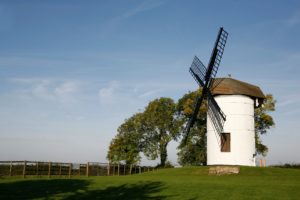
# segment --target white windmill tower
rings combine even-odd
[[[255,166],[255,132],[254,113],[254,109],[262,105],[263,100],[265,97],[259,87],[231,78],[218,78],[213,81],[211,92],[219,106],[226,116],[226,120],[223,127],[223,131],[219,135],[215,129],[214,120],[211,115],[208,114],[207,119],[207,165],[236,165]]]
[[[197,100],[193,114],[188,123],[186,129],[186,139],[190,129],[195,123],[199,109],[205,97],[208,101],[207,124],[207,165],[238,165],[255,166],[255,143],[254,120],[254,108],[260,106],[265,98],[259,87],[230,78],[215,78],[224,50],[228,34],[221,26],[219,31],[209,63],[207,67],[195,56],[190,69],[191,74],[202,88],[202,93]]]

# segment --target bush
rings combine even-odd
[[[300,169],[300,163],[286,163],[284,164],[272,165],[272,167],[283,168],[287,168]]]

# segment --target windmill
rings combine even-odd
[[[185,135],[184,142],[186,143],[189,133],[195,122],[202,103],[206,98],[208,103],[207,116],[207,165],[236,165],[255,166],[255,158],[256,154],[255,145],[255,132],[254,109],[259,107],[263,104],[265,97],[263,93],[259,87],[251,84],[228,77],[224,78],[216,78],[216,74],[218,70],[224,50],[228,34],[221,26],[207,67],[195,56],[189,71],[202,89],[202,93],[197,99],[192,116],[188,122],[185,131]]]
[[[216,131],[221,137],[221,133],[223,129],[224,122],[226,121],[226,117],[220,108],[218,104],[211,93],[211,89],[213,81],[217,73],[222,57],[227,39],[228,33],[221,27],[218,34],[207,68],[204,65],[196,55],[194,58],[192,64],[190,68],[190,72],[191,74],[202,89],[202,94],[198,98],[192,116],[188,122],[185,131],[186,132],[184,141],[186,142],[191,128],[194,124],[196,120],[198,112],[205,97],[207,97],[208,101],[208,114],[212,120],[214,127]]]

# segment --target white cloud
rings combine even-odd
[[[123,21],[134,16],[144,12],[147,11],[151,10],[158,7],[162,5],[167,1],[164,0],[145,0],[143,1],[134,7],[129,9],[123,13],[110,19],[105,23],[105,27],[102,31],[101,35],[105,37],[116,31],[116,30],[120,25]]]
[[[75,100],[74,96],[72,95],[75,94],[79,89],[79,83],[77,82],[71,81],[67,81],[58,86],[54,89],[54,93],[57,98],[58,99],[63,102],[74,102]]]
[[[131,106],[138,107],[136,106],[142,105],[139,109],[143,107],[149,100],[151,100],[159,95],[164,89],[157,85],[152,85],[152,83],[143,85],[144,84],[130,83],[123,83],[116,81],[112,81],[107,84],[107,86],[101,88],[98,92],[98,97],[101,104],[105,106],[106,105],[116,105],[120,103],[121,102],[120,106],[126,105],[130,107]]]
[[[56,80],[52,79],[32,78],[10,78],[9,81],[18,86],[18,87],[14,93],[19,97],[26,99],[34,99],[46,101],[56,101],[62,103],[74,103],[77,98],[75,98],[76,94],[79,93],[80,81],[68,80]]]
[[[54,93],[59,96],[64,96],[66,94],[72,93],[76,92],[78,88],[78,84],[74,82],[65,82],[56,88],[55,89]]]
[[[158,7],[165,3],[165,1],[159,0],[146,0],[144,1],[132,9],[127,11],[128,12],[124,13],[123,17],[125,17],[125,18],[133,16],[145,11],[150,10],[154,8]]]
[[[32,78],[17,78],[13,77],[15,78],[8,78],[7,80],[10,82],[20,84],[33,84],[33,83],[45,81],[49,81],[49,79]]]
[[[278,102],[277,107],[283,107],[291,105],[300,103],[300,95],[298,94],[294,94],[296,95],[289,95],[285,97],[284,98],[284,99]]]
[[[48,80],[41,80],[41,81],[36,83],[32,85],[32,89],[28,92],[30,93],[31,92],[33,96],[41,99],[48,100],[54,100],[54,96],[51,93],[49,88],[50,86],[50,81]]]
[[[98,96],[101,104],[111,104],[115,103],[116,99],[118,95],[117,92],[120,88],[120,86],[118,82],[116,81],[111,81],[107,87],[105,87],[101,88],[98,93]]]
[[[159,89],[155,89],[153,90],[147,91],[139,95],[139,98],[151,98],[157,95],[161,90]]]

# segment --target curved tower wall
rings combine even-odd
[[[215,97],[215,99],[223,112],[224,112],[226,116],[226,120],[224,124],[224,133],[230,133],[230,152],[221,152],[221,141],[220,137],[216,131],[214,130],[213,125],[209,116],[207,116],[207,165],[236,165],[255,166],[255,159],[254,155],[255,153],[254,110],[254,100],[247,96],[243,95],[220,95]]]

